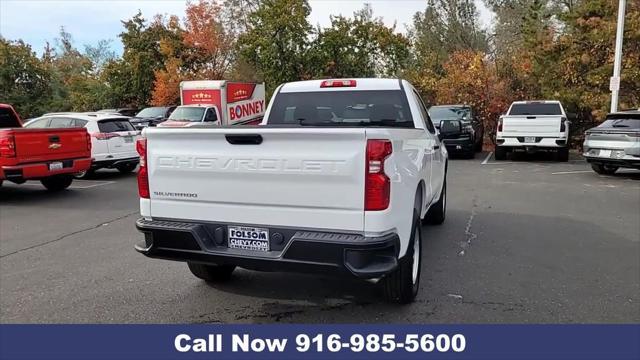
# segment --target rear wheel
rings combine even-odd
[[[440,197],[437,202],[430,207],[423,221],[424,224],[435,225],[441,225],[445,221],[446,215],[446,177],[441,191]]]
[[[564,162],[568,162],[569,158],[569,151],[568,147],[558,148],[556,155],[557,159],[557,161]]]
[[[474,150],[477,152],[481,152],[483,147],[483,142],[481,138],[480,141],[478,141],[475,145]]]
[[[74,174],[74,177],[77,179],[87,179],[93,176],[94,172],[92,169],[88,169]]]
[[[606,175],[612,175],[617,171],[619,167],[617,166],[610,165],[596,164],[591,164],[592,169],[597,173],[599,174]]]
[[[118,165],[117,167],[118,171],[119,171],[122,173],[129,173],[133,171],[137,166],[137,164],[133,163],[126,163],[128,164]]]
[[[496,146],[494,154],[495,154],[495,160],[506,160],[507,155],[507,151],[504,147],[498,146]]]
[[[65,189],[69,187],[73,181],[73,177],[70,175],[56,175],[58,176],[53,176],[46,178],[40,180],[42,184],[47,190],[52,191],[60,191]]]
[[[196,263],[188,262],[188,266],[193,275],[199,278],[208,282],[224,282],[230,280],[232,274],[236,266],[230,265],[207,265]]]
[[[400,260],[397,268],[381,280],[381,284],[383,289],[385,299],[390,302],[402,304],[412,303],[418,292],[419,288],[421,268],[421,242],[422,238],[418,212],[414,209],[413,222],[411,233],[411,239],[404,257]]]

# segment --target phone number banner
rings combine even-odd
[[[378,325],[9,325],[0,325],[0,359],[191,359],[436,359],[640,359],[640,325]]]

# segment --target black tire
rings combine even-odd
[[[597,173],[603,175],[613,175],[619,168],[618,166],[610,165],[598,164],[592,163],[594,164],[591,164],[592,169]]]
[[[475,150],[470,150],[472,151],[467,152],[464,154],[464,158],[469,159],[473,159],[475,158],[475,154],[476,154]]]
[[[58,175],[45,178],[40,180],[43,186],[49,191],[60,191],[65,189],[69,187],[73,181],[73,176],[69,175]]]
[[[446,177],[441,192],[441,193],[437,202],[432,205],[429,209],[425,217],[422,221],[423,224],[432,225],[441,225],[445,221],[446,215]]]
[[[92,169],[87,169],[89,170],[84,171],[74,174],[74,178],[79,179],[86,179],[91,178],[94,174],[94,170]]]
[[[482,140],[476,143],[474,148],[475,152],[482,152],[483,145],[483,141]]]
[[[569,160],[569,151],[568,147],[558,148],[556,155],[557,161],[562,162],[568,162]]]
[[[233,272],[236,266],[230,265],[207,265],[196,263],[188,262],[188,267],[192,274],[199,278],[208,282],[216,283],[217,282],[224,282],[230,280]]]
[[[507,156],[507,151],[504,147],[498,146],[496,146],[494,154],[495,156],[495,160],[506,160]]]
[[[133,163],[126,163],[128,164],[124,164],[117,166],[118,171],[124,174],[134,171],[137,166],[137,164]]]
[[[411,232],[411,240],[409,243],[407,251],[404,257],[399,260],[398,267],[391,273],[386,276],[381,280],[381,284],[385,299],[389,302],[401,304],[407,304],[413,302],[419,290],[421,269],[422,241],[422,233],[420,225],[418,212],[414,208],[413,222]],[[414,255],[417,249],[417,256]]]

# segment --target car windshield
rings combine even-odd
[[[637,118],[617,117],[615,118],[610,118],[598,126],[600,128],[624,128],[636,130],[640,130],[640,117]]]
[[[368,126],[401,127],[413,128],[414,126],[406,97],[401,90],[375,90],[373,91],[329,91],[290,93],[279,93],[276,97],[269,115],[268,124],[286,124],[306,126]]]
[[[163,117],[165,113],[166,108],[162,107],[150,107],[142,110],[136,114],[136,117],[146,117],[150,118]]]
[[[471,116],[470,112],[470,108],[466,107],[456,107],[438,106],[434,106],[429,109],[429,114],[433,121],[435,122],[451,120],[461,120],[463,119],[468,120]]]
[[[169,120],[180,121],[185,121],[198,122],[202,121],[204,112],[205,112],[205,108],[199,107],[179,107],[174,110],[174,112],[170,115]]]
[[[559,103],[521,103],[519,104],[513,104],[509,113],[509,115],[563,115]]]

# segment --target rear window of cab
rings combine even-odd
[[[369,126],[397,127],[415,128],[406,96],[402,90],[371,90],[361,91],[328,91],[285,93],[277,93],[269,115],[269,124],[282,124],[306,126]]]
[[[556,103],[522,103],[520,104],[513,104],[510,110],[508,115],[562,115],[560,104]]]

